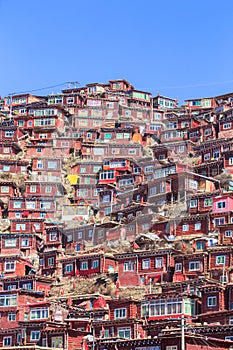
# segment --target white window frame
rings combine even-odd
[[[225,209],[226,207],[226,201],[220,201],[216,203],[217,210],[218,209]]]
[[[74,267],[72,263],[70,264],[65,265],[65,273],[68,273],[73,271],[74,269]]]
[[[232,237],[232,230],[226,230],[225,233],[225,237]]]
[[[80,270],[85,271],[89,270],[88,269],[88,261],[87,260],[85,261],[81,261],[80,268]]]
[[[131,329],[130,327],[126,327],[124,328],[118,328],[117,333],[119,338],[128,339],[132,338],[131,337]],[[123,333],[126,335],[126,331],[128,333],[130,334],[127,334],[127,336],[121,336],[120,337],[121,332],[125,332]]]
[[[55,261],[54,257],[49,257],[47,260],[47,266],[55,267],[54,266]]]
[[[9,193],[10,189],[10,186],[1,186],[1,193]]]
[[[9,312],[8,315],[8,320],[9,322],[16,321],[16,312]]]
[[[163,266],[163,261],[164,261],[163,257],[156,257],[155,260],[155,268],[162,268]]]
[[[189,264],[189,271],[200,271],[201,265],[200,261],[198,260],[196,261],[190,261]]]
[[[14,272],[16,268],[16,262],[14,261],[5,261],[4,271],[7,272]]]
[[[198,200],[196,199],[191,199],[190,202],[190,208],[196,208],[198,205]]]
[[[8,337],[3,337],[3,347],[13,346],[12,345],[12,336],[6,336]]]
[[[216,256],[215,262],[216,260],[216,265],[225,265],[226,261],[226,255],[220,255]]]
[[[195,231],[200,230],[201,230],[201,222],[196,222],[194,225],[194,229]]]
[[[114,317],[115,321],[117,319],[123,319],[127,318],[127,309],[125,308],[116,308],[118,309],[114,309]]]
[[[30,340],[33,341],[38,341],[40,338],[40,331],[38,330],[31,330],[30,335]]]
[[[217,306],[217,296],[208,296],[207,299],[207,307],[213,307]]]
[[[99,260],[96,259],[92,261],[92,268],[98,268],[99,266]]]
[[[182,272],[182,266],[183,268],[182,264],[183,263],[175,263],[175,272]]]
[[[125,272],[129,272],[134,271],[134,267],[135,263],[134,261],[125,261],[124,264],[123,271]]]
[[[142,262],[142,268],[143,270],[148,269],[150,269],[150,264],[151,266],[150,261],[150,259],[149,258],[147,259],[143,259]]]

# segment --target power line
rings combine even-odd
[[[66,82],[51,86],[44,87],[30,90],[23,91],[11,93],[9,93],[9,96],[13,96],[13,95],[29,93],[39,91],[46,90],[62,86],[67,84],[71,85],[72,84],[79,84],[79,82],[77,81],[73,82]]]

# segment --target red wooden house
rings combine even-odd
[[[173,282],[175,282],[187,280],[197,278],[200,276],[205,276],[207,272],[208,268],[208,254],[205,252],[195,252],[197,253],[187,254],[181,254],[174,256],[174,269]]]
[[[232,280],[232,273],[233,275],[232,266],[232,249],[231,245],[229,246],[220,246],[212,247],[208,249],[209,259],[209,265],[208,270],[209,268],[210,277],[224,284]]]
[[[173,259],[172,257],[173,253],[173,249],[163,250],[154,251],[135,251],[131,253],[117,254],[115,256],[118,262],[118,275],[119,281],[121,286],[131,286],[148,285],[151,280],[151,284],[152,283],[164,281],[170,281],[172,277],[171,273],[171,269],[173,266]]]

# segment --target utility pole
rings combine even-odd
[[[184,310],[185,312],[184,307],[184,299],[182,296],[182,309],[181,324],[181,350],[185,350],[185,325]]]
[[[181,321],[181,350],[185,350],[185,322],[184,315],[182,312]]]

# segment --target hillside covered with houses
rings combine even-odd
[[[188,99],[180,107],[176,99],[138,90],[124,78],[103,83],[94,83],[81,87],[71,85],[59,93],[43,96],[28,94],[14,94],[0,98],[0,348],[38,350],[48,349],[82,350],[158,350],[233,349],[233,93],[217,96]]]

